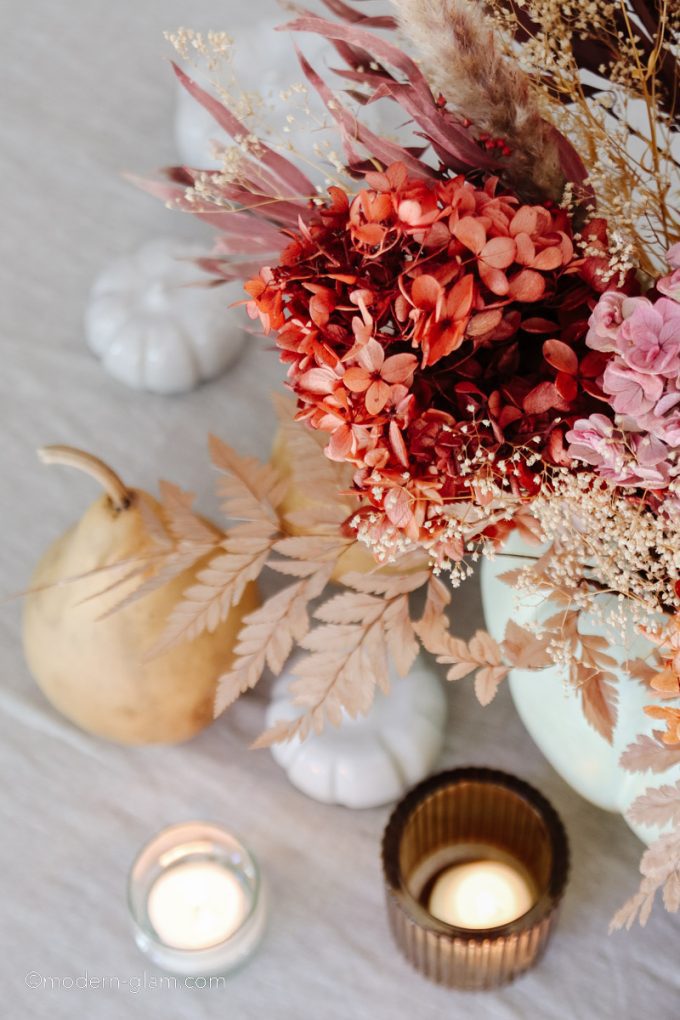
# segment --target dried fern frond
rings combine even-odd
[[[522,195],[547,197],[559,201],[564,191],[565,181],[555,127],[545,119],[531,82],[518,63],[507,56],[498,35],[486,20],[481,5],[469,0],[395,0],[402,30],[419,49],[429,77],[449,102],[474,123],[475,127],[492,137],[504,139],[511,150],[504,175]]]
[[[276,532],[267,530],[260,525],[261,534],[241,534],[239,529],[234,529],[223,542],[220,550],[197,575],[195,581],[183,594],[182,600],[173,608],[161,637],[149,652],[149,657],[153,657],[185,641],[192,641],[205,631],[214,632],[227,617],[232,608],[240,602],[248,584],[258,578],[265,566],[276,537]]]
[[[630,772],[643,772],[650,771],[657,774],[680,764],[680,747],[668,746],[663,743],[661,731],[653,731],[653,735],[642,734],[627,746],[619,760],[621,767]]]
[[[275,675],[281,672],[295,644],[299,643],[308,633],[310,625],[308,606],[311,600],[319,596],[330,579],[333,564],[324,563],[312,572],[272,596],[259,608],[245,617],[234,648],[235,660],[230,669],[219,678],[215,704],[215,716],[227,708],[243,693],[256,685],[267,665]]]
[[[630,929],[637,918],[641,926],[645,925],[650,916],[656,892],[661,890],[665,907],[670,913],[680,910],[680,829],[676,829],[661,836],[643,854],[640,868],[642,879],[639,890],[616,914],[610,924],[610,932],[623,928]],[[680,797],[680,788],[677,783],[673,792],[676,798]],[[657,793],[653,802],[655,806],[658,798],[665,799],[665,795]]]
[[[408,607],[408,593],[425,584],[427,574],[371,576],[351,575],[358,590],[347,590],[331,597],[314,612],[319,624],[297,643],[309,653],[295,667],[296,678],[289,687],[293,702],[302,712],[293,722],[279,721],[260,736],[253,746],[262,747],[296,738],[304,739],[312,732],[320,732],[326,723],[339,726],[345,714],[353,718],[367,713],[373,704],[376,688],[386,692],[389,688],[388,662],[391,657],[400,671],[408,671],[418,651]]]
[[[511,668],[526,669],[541,669],[554,664],[548,650],[547,639],[533,635],[512,620],[508,621],[503,641],[499,644],[486,631],[478,630],[468,643],[449,632],[446,618],[435,611],[435,616],[429,615],[427,607],[422,619],[415,624],[415,631],[425,647],[441,664],[449,666],[446,676],[447,680],[455,681],[475,674],[475,693],[481,705],[488,705],[493,699],[501,682],[506,678]],[[427,601],[437,597],[431,586]]]

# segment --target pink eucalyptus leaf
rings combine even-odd
[[[386,405],[390,395],[390,386],[380,378],[372,382],[367,391],[365,397],[366,408],[370,415],[376,415],[380,413]]]
[[[392,420],[389,427],[389,436],[391,448],[396,456],[403,466],[408,467],[409,463],[408,451],[405,444],[401,431],[396,422]]]
[[[371,384],[371,377],[367,371],[361,367],[349,367],[346,371],[342,378],[343,385],[352,392],[359,393],[365,392]]]
[[[505,273],[500,269],[491,266],[480,260],[478,264],[479,275],[482,281],[493,294],[500,297],[507,295],[509,290],[509,282]]]
[[[523,409],[528,414],[540,415],[548,411],[561,403],[561,398],[555,386],[552,382],[545,381],[540,383],[529,392],[523,401]]]
[[[525,234],[530,237],[536,233],[538,226],[538,212],[535,206],[522,206],[513,217],[509,225],[510,233],[514,237],[520,234]]]
[[[529,269],[526,269],[521,271],[510,280],[509,295],[513,300],[528,303],[538,301],[543,295],[545,291],[545,279],[539,273]]]
[[[488,170],[496,169],[499,165],[498,161],[482,150],[477,144],[467,128],[451,114],[436,108],[431,99],[414,92],[407,84],[391,81],[383,82],[377,95],[391,97],[408,113],[423,131],[445,166],[458,171],[477,167]]]
[[[536,252],[535,245],[528,233],[521,231],[514,238],[516,246],[516,260],[520,265],[531,266],[535,258]]]
[[[374,339],[370,339],[359,353],[357,359],[362,367],[369,373],[375,373],[380,371],[384,362],[384,350],[380,343]]]
[[[489,267],[496,269],[506,269],[515,261],[516,251],[516,244],[513,238],[507,237],[493,237],[484,246],[480,253],[479,261]]]
[[[544,342],[542,350],[545,360],[554,368],[561,372],[574,375],[578,372],[579,365],[577,356],[573,349],[562,341],[555,339],[549,339]]]
[[[371,156],[389,165],[395,162],[403,162],[411,174],[417,178],[434,177],[434,171],[420,160],[410,155],[407,150],[385,138],[380,137],[358,122],[356,116],[342,105],[334,92],[323,80],[296,47],[299,62],[305,76],[318,93],[340,129],[344,151],[351,165],[360,165],[361,159],[354,145],[357,141],[363,145]],[[307,30],[301,27],[300,31]],[[305,21],[310,19],[299,19]]]
[[[486,233],[484,228],[477,218],[466,216],[459,220],[452,229],[453,234],[463,245],[476,254],[480,254],[486,243]]]
[[[573,144],[554,126],[550,125],[550,132],[556,144],[560,159],[561,168],[567,181],[583,185],[588,176],[588,170]],[[584,201],[589,200],[592,205],[594,193],[591,185],[584,185],[581,189],[584,193],[583,197]]]
[[[499,165],[498,161],[479,147],[460,120],[449,113],[438,109],[427,81],[417,64],[402,50],[378,36],[352,25],[337,24],[318,17],[306,10],[302,17],[280,29],[320,34],[332,41],[341,41],[352,47],[361,47],[369,56],[369,71],[363,61],[364,79],[368,84],[373,77],[379,86],[376,91],[380,94],[391,93],[393,97],[417,122],[443,156],[446,165],[451,165],[446,157],[453,157],[470,167],[486,169]],[[370,75],[370,63],[380,61],[401,71],[407,79],[407,83],[399,83],[391,77]]]
[[[408,353],[403,353],[388,357],[385,361],[381,372],[382,378],[391,384],[403,384],[408,386],[411,384],[413,375],[418,363],[416,356]]]
[[[378,36],[356,26],[329,21],[305,10],[302,16],[278,28],[279,31],[306,32],[320,35],[328,39],[341,40],[351,45],[359,46],[371,54],[375,60],[380,60],[400,70],[406,77],[415,90],[431,96],[429,85],[418,65],[402,50]]]
[[[442,288],[439,282],[433,277],[424,273],[414,279],[411,291],[411,298],[416,307],[426,310],[431,310],[435,308],[439,300],[442,293]]]
[[[544,249],[538,253],[531,264],[531,267],[544,272],[556,269],[562,265],[563,259],[561,246],[551,246]]]

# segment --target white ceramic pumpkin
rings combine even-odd
[[[169,239],[157,239],[146,244],[133,254],[116,260],[102,272],[93,285],[86,311],[85,322],[88,345],[114,378],[134,388],[164,394],[184,392],[222,373],[240,354],[247,336],[243,328],[243,310],[228,307],[240,295],[228,287],[206,287],[207,277],[192,259],[205,254],[205,248]]]
[[[659,724],[644,714],[643,707],[652,700],[648,691],[620,666],[617,670],[618,714],[613,743],[609,743],[587,723],[582,711],[578,692],[567,684],[560,669],[554,667],[538,671],[512,670],[509,680],[513,700],[523,722],[535,742],[562,778],[587,800],[608,811],[625,813],[636,798],[648,788],[674,782],[680,778],[680,765],[659,775],[626,772],[619,763],[622,752],[641,733],[650,734]],[[541,551],[540,547],[527,545],[514,534],[495,560],[484,560],[481,574],[482,596],[488,631],[498,640],[502,639],[508,619],[512,618],[521,625],[531,624],[552,611],[542,598],[518,593],[499,579],[499,574],[522,565],[523,556],[535,558]],[[626,658],[643,657],[650,651],[647,642],[630,627],[626,648],[612,646],[609,652],[621,664]],[[633,824],[627,819],[629,826],[648,844],[660,834],[658,829]],[[585,632],[606,635],[601,625],[590,617],[581,622]],[[664,703],[680,706],[680,699]]]
[[[308,796],[319,801],[354,808],[378,807],[394,801],[410,787],[429,775],[439,758],[443,745],[446,722],[446,698],[434,664],[421,654],[407,677],[401,677],[391,670],[391,691],[386,695],[378,691],[373,705],[368,715],[353,719],[346,717],[339,728],[327,724],[321,734],[313,734],[303,741],[297,739],[272,747],[273,757],[285,771],[291,783]],[[268,727],[278,721],[296,719],[298,711],[288,698],[287,688],[292,676],[287,672],[277,680],[267,714]]]

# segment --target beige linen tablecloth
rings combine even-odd
[[[316,804],[291,788],[268,754],[246,749],[263,725],[266,689],[244,699],[197,739],[181,747],[123,749],[78,732],[49,707],[29,677],[20,648],[20,603],[4,602],[0,610],[2,662],[0,765],[2,772],[0,1015],[8,1020],[184,1020],[188,1018],[371,1020],[453,1017],[554,1020],[672,1020],[679,1016],[678,920],[656,910],[647,930],[607,937],[608,918],[635,887],[641,846],[622,821],[585,803],[556,776],[523,730],[505,690],[486,711],[477,706],[468,683],[451,686],[448,738],[441,764],[488,763],[517,773],[543,789],[563,815],[573,846],[573,871],[558,932],[541,966],[508,989],[474,996],[444,991],[411,972],[393,948],[384,917],[378,845],[388,810],[350,811]],[[204,238],[203,228],[131,188],[119,175],[122,170],[148,171],[176,159],[171,134],[174,87],[161,30],[181,24],[211,24],[233,31],[274,10],[269,0],[144,0],[73,0],[69,3],[3,1],[0,7],[3,91],[0,133],[2,328],[1,562],[2,594],[23,589],[38,555],[83,511],[96,494],[90,480],[72,471],[39,467],[34,448],[47,441],[86,445],[111,462],[132,483],[151,488],[161,476],[196,490],[206,511],[214,510],[205,436],[211,429],[250,453],[266,455],[275,419],[266,398],[281,376],[275,358],[255,338],[232,373],[186,397],[167,399],[131,392],[107,377],[83,344],[82,311],[92,275],[110,259],[159,234]],[[194,817],[214,819],[244,835],[261,861],[271,886],[271,924],[258,956],[222,989],[152,988],[155,971],[138,952],[129,933],[125,891],[127,868],[140,845],[163,825]],[[482,621],[476,588],[472,585],[459,600],[458,618],[468,631]],[[252,60],[267,60],[265,39]]]

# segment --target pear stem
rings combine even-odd
[[[91,454],[73,447],[62,445],[51,445],[38,449],[38,455],[41,461],[46,464],[58,464],[73,467],[88,474],[100,484],[109,497],[115,511],[123,511],[129,507],[133,499],[133,493],[124,484],[119,476],[106,464],[100,459]]]

